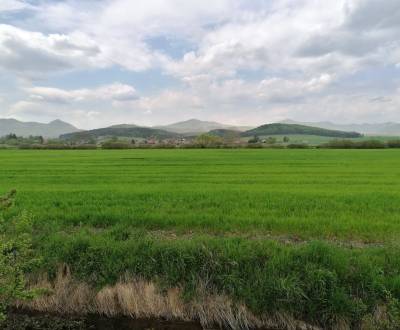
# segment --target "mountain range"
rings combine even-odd
[[[301,122],[288,119],[279,123],[291,125],[283,128],[274,124],[262,125],[256,128],[241,126],[237,126],[222,124],[217,122],[192,119],[162,126],[144,127],[131,124],[124,124],[91,130],[84,131],[77,128],[70,124],[60,120],[55,120],[49,123],[27,122],[22,122],[15,119],[0,119],[0,137],[9,134],[13,133],[19,136],[36,136],[40,135],[47,138],[56,138],[60,136],[64,138],[96,138],[100,136],[114,136],[137,137],[148,138],[153,136],[161,139],[170,138],[175,138],[179,136],[194,136],[203,133],[211,132],[215,135],[225,134],[229,131],[233,133],[241,134],[242,136],[284,134],[295,134],[307,131],[306,127],[318,128],[337,132],[331,132],[312,130],[314,134],[318,134],[338,136],[337,131],[346,132],[352,134],[356,132],[368,135],[375,135],[400,136],[400,124],[391,122],[374,124],[338,124],[330,122]]]
[[[58,120],[51,121],[50,123],[26,122],[22,122],[15,119],[0,119],[0,137],[9,134],[15,134],[18,136],[28,137],[29,136],[42,136],[46,138],[58,138],[61,134],[77,132],[79,131],[79,129],[68,123]]]
[[[237,130],[227,129],[214,129],[209,131],[208,134],[223,137],[246,137],[257,136],[286,135],[309,135],[322,136],[336,138],[355,138],[363,136],[360,133],[339,131],[294,124],[275,123],[263,125],[256,128],[241,132]],[[123,137],[134,138],[142,138],[173,139],[185,136],[192,138],[201,133],[191,135],[169,131],[157,128],[143,127],[132,125],[117,125],[104,128],[65,134],[60,136],[63,140],[82,141],[96,140],[99,138]]]
[[[156,126],[152,128],[156,128],[176,133],[188,135],[193,134],[205,133],[217,129],[227,129],[239,131],[245,131],[250,129],[253,127],[241,126],[237,126],[222,124],[217,122],[209,121],[203,121],[196,119],[191,119],[179,122],[168,125],[160,126]]]

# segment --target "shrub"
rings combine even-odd
[[[368,140],[357,142],[350,140],[333,140],[328,142],[321,145],[319,146],[322,148],[343,149],[382,149],[386,147],[385,143],[382,142],[378,140]]]
[[[161,143],[161,144],[156,145],[156,148],[159,149],[175,149],[176,147],[176,145],[174,144]]]
[[[97,149],[97,145],[93,144],[72,145],[62,144],[46,144],[42,145],[38,144],[23,144],[19,146],[19,149],[30,150],[82,150]]]
[[[251,143],[249,142],[246,147],[248,148],[252,148],[256,149],[259,148],[263,148],[263,145],[260,143]]]
[[[387,146],[390,148],[400,148],[400,140],[391,140],[387,142]]]
[[[261,142],[260,138],[256,135],[255,136],[248,140],[249,145],[250,144],[254,144],[259,143]]]
[[[278,140],[274,137],[268,137],[267,139],[262,142],[264,142],[268,144],[275,144],[277,141]]]
[[[294,143],[287,145],[287,148],[292,149],[308,149],[309,147],[309,145],[304,143]]]
[[[367,141],[363,141],[356,143],[356,148],[363,149],[381,149],[386,148],[386,144],[381,141],[377,140],[365,140]]]
[[[124,142],[113,142],[109,141],[111,142],[106,142],[101,145],[102,149],[128,149],[132,148],[132,145],[128,143]]]
[[[32,247],[32,219],[28,213],[23,213],[7,221],[2,214],[6,210],[13,206],[16,191],[14,190],[5,196],[0,198],[0,321],[5,320],[5,313],[8,307],[12,305],[17,300],[24,300],[33,298],[38,292],[32,291],[26,288],[25,277],[25,273],[31,271],[38,264],[39,259],[35,258]]]
[[[204,134],[200,135],[196,138],[195,143],[196,144],[203,148],[210,147],[216,147],[220,146],[223,142],[222,138],[220,138],[220,137],[207,134]]]
[[[349,140],[340,140],[336,139],[320,145],[321,148],[343,149],[351,149],[355,148],[355,144],[353,141]]]

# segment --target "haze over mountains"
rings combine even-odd
[[[77,137],[87,137],[91,136],[95,138],[102,135],[113,136],[138,136],[146,138],[153,136],[164,138],[174,138],[180,135],[195,135],[212,131],[227,130],[241,132],[249,132],[246,136],[260,131],[260,127],[268,125],[261,125],[252,131],[252,127],[229,125],[211,121],[204,121],[196,119],[192,119],[175,123],[168,125],[149,127],[138,126],[133,124],[128,124],[114,125],[109,127],[83,131],[70,124],[60,120],[55,120],[49,123],[27,122],[23,122],[13,119],[0,119],[0,137],[12,133],[21,136],[42,136],[48,138],[56,138],[60,136],[67,137],[74,135]],[[356,132],[368,135],[385,135],[400,136],[400,123],[354,124],[339,124],[328,122],[299,122],[287,119],[279,123],[283,124],[298,125],[325,129],[330,130],[349,132]],[[271,134],[271,126],[265,133]]]
[[[96,139],[102,137],[124,137],[139,138],[143,138],[147,139],[152,137],[156,137],[160,139],[165,139],[178,138],[180,135],[176,133],[154,128],[135,126],[137,125],[116,125],[108,127],[90,130],[59,135],[61,139],[82,140]]]
[[[98,141],[98,139],[116,138],[142,138],[146,139],[153,138],[160,140],[165,140],[178,139],[185,137],[192,139],[204,132],[192,133],[181,133],[173,132],[158,128],[143,127],[132,125],[117,125],[104,128],[85,131],[66,134],[60,136],[61,139],[76,141]],[[221,128],[209,130],[207,133],[213,136],[243,138],[255,136],[290,135],[308,135],[329,137],[336,138],[357,138],[362,137],[362,134],[355,132],[347,132],[336,130],[331,130],[308,126],[293,124],[274,123],[262,125],[256,128],[241,132],[237,130]],[[203,127],[203,130],[210,128],[209,121],[204,124],[202,122],[197,128]]]
[[[62,134],[75,132],[79,132],[79,129],[70,124],[60,120],[54,120],[49,123],[27,122],[22,122],[15,119],[0,119],[0,137],[9,134],[15,134],[18,136],[28,137],[29,136],[42,136],[46,138],[58,138]]]
[[[279,135],[309,135],[330,137],[341,138],[357,138],[362,137],[362,134],[356,132],[336,130],[322,128],[310,126],[295,124],[276,123],[270,124],[262,125],[256,128],[240,133],[244,137],[258,136]]]
[[[158,126],[152,128],[157,128],[176,133],[184,134],[197,133],[203,133],[208,132],[212,130],[219,129],[228,129],[240,131],[245,131],[250,129],[253,127],[241,126],[233,126],[211,121],[203,121],[196,119],[191,119],[179,122],[168,125]]]
[[[389,122],[385,123],[374,123],[352,124],[338,124],[327,121],[325,122],[301,122],[288,119],[280,122],[286,124],[293,124],[309,126],[322,128],[327,129],[339,130],[344,131],[353,131],[368,135],[387,135],[400,136],[400,123]]]

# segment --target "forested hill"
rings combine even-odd
[[[276,123],[274,124],[268,124],[260,126],[242,133],[241,135],[246,137],[256,135],[260,136],[271,135],[311,135],[332,137],[343,138],[354,138],[361,137],[362,134],[355,132],[349,132],[319,128],[315,127],[293,124],[288,124]]]
[[[164,130],[145,127],[141,127],[133,125],[119,125],[115,126],[112,126],[105,128],[96,129],[68,134],[61,135],[60,138],[70,140],[89,139],[93,138],[94,139],[101,137],[125,137],[148,138],[153,137],[162,139],[175,138],[179,136],[177,133],[168,132]]]

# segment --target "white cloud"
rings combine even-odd
[[[33,20],[35,25],[58,30],[63,30],[69,33],[80,31],[100,45],[104,59],[132,71],[141,71],[165,65],[169,60],[163,51],[152,49],[146,42],[150,37],[169,36],[196,41],[203,35],[207,25],[215,24],[228,18],[237,0],[217,0],[210,2],[195,0],[191,1],[173,0],[166,1],[162,0],[149,0],[141,2],[126,0],[82,1],[73,0],[61,2],[50,2],[44,3]]]
[[[182,59],[168,64],[168,71],[178,76],[185,77],[209,72],[221,76],[233,76],[238,70],[245,69],[263,70],[276,72],[287,71],[308,76],[326,72],[344,75],[373,65],[394,64],[398,63],[391,54],[396,53],[400,50],[400,43],[397,37],[400,32],[399,16],[400,8],[398,1],[389,0],[388,9],[378,0],[357,1],[349,0],[328,1],[302,0],[300,1],[275,1],[276,7],[269,11],[242,16],[206,33],[201,40],[197,50],[186,53]]]
[[[14,0],[1,0],[0,5],[0,13],[2,12],[6,12],[17,11],[25,9],[32,8],[32,6],[24,1]]]
[[[198,0],[191,1],[171,0],[150,0],[140,3],[124,0],[83,1],[72,0],[56,2],[44,2],[30,23],[43,29],[64,30],[64,34],[57,37],[67,39],[65,47],[52,53],[53,64],[58,67],[101,66],[116,64],[132,71],[141,71],[162,66],[168,73],[183,77],[211,72],[216,76],[233,76],[242,69],[285,70],[312,76],[325,72],[339,74],[357,70],[368,64],[386,61],[388,53],[394,52],[400,48],[395,41],[400,27],[396,19],[400,14],[397,0],[389,0],[388,5],[380,6],[378,0],[343,0],[324,2],[313,0],[274,0],[269,6],[263,2],[253,7],[265,9],[256,11],[245,0],[217,0],[212,3]],[[165,50],[153,48],[147,41],[151,38],[160,36],[176,38],[191,43],[193,49],[178,60],[172,60]],[[83,63],[71,55],[71,47],[78,30],[81,37],[91,41],[92,45],[102,55]],[[20,45],[12,45],[21,52],[28,52]],[[40,39],[52,39],[52,35],[42,35]],[[43,46],[39,49],[49,51],[48,47]],[[49,65],[48,71],[56,68]]]
[[[22,94],[27,93],[12,108],[17,114],[39,112],[54,116],[60,113],[77,121],[80,116],[91,119],[90,125],[120,121],[158,123],[197,116],[206,119],[237,121],[270,121],[287,117],[311,120],[336,120],[385,118],[393,120],[397,116],[394,110],[400,103],[394,90],[399,78],[400,48],[400,3],[396,0],[348,0],[327,1],[311,0],[217,0],[213,1],[149,0],[142,2],[126,0],[65,0],[61,1],[39,1],[29,18],[16,15],[7,25],[0,25],[0,69],[23,78],[46,78],[54,73],[59,73],[58,86],[63,86],[62,79],[64,72],[77,71],[97,71],[107,86],[89,89],[81,88],[24,87]],[[112,83],[120,74],[127,78],[130,74],[138,87],[142,82],[140,98],[132,86]],[[15,0],[1,0],[0,9],[17,10],[23,9],[24,2]],[[370,102],[371,98],[382,96],[391,102]],[[165,82],[148,80],[163,80],[162,74],[168,76]],[[177,49],[172,46],[173,41],[180,45]],[[42,85],[53,85],[50,80]]]
[[[42,76],[47,73],[79,68],[84,68],[105,65],[100,56],[101,51],[98,46],[84,35],[77,33],[69,35],[59,34],[45,34],[38,32],[32,32],[17,28],[13,26],[2,24],[0,27],[0,68],[13,72],[24,77],[33,77]]]
[[[97,101],[101,100],[116,101],[122,102],[137,99],[138,97],[136,90],[132,86],[119,83],[114,83],[114,84],[103,86],[93,89],[86,89],[66,90],[57,88],[45,87],[38,87],[28,88],[27,90],[30,95],[30,99],[33,101],[56,103],[69,103],[74,102]]]

